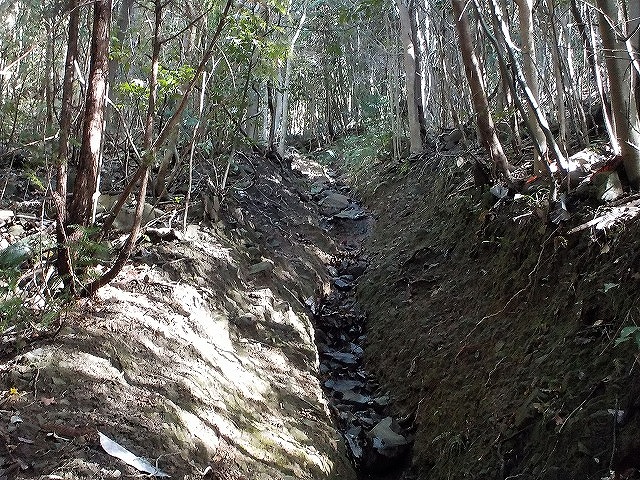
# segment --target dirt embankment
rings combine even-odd
[[[0,418],[0,457],[2,478],[116,478],[141,474],[103,451],[99,431],[175,478],[248,479],[352,479],[356,476],[346,458],[343,440],[336,430],[317,375],[319,362],[307,300],[316,298],[329,285],[326,267],[335,249],[332,241],[319,225],[318,207],[311,199],[308,178],[263,159],[246,158],[231,172],[230,185],[237,187],[224,205],[224,220],[215,225],[203,220],[203,206],[196,201],[187,234],[150,235],[142,239],[132,262],[112,284],[99,292],[97,296],[64,315],[61,330],[55,338],[16,346],[20,354],[3,360],[0,369],[3,390]],[[9,330],[2,335],[2,344],[16,341]]]
[[[545,202],[534,194],[492,208],[487,195],[466,187],[471,174],[468,166],[452,167],[452,158],[392,166],[378,164],[358,186],[367,206],[377,213],[376,224],[367,248],[372,263],[358,286],[359,301],[369,312],[366,364],[388,390],[401,415],[415,415],[416,436],[412,472],[416,478],[444,479],[455,478],[590,479],[613,478],[612,470],[630,479],[640,468],[639,418],[640,375],[635,362],[639,350],[633,342],[614,344],[622,329],[639,321],[640,254],[637,247],[640,228],[636,218],[602,232],[587,228],[572,234],[568,230],[598,215],[592,208],[575,202],[569,209],[573,217],[560,226],[547,222]]]

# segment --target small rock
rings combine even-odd
[[[162,227],[160,228],[147,228],[146,232],[152,243],[158,243],[164,241],[182,240],[182,233],[173,228]]]
[[[381,421],[382,417],[373,410],[371,409],[357,412],[354,415],[355,421],[362,425],[364,428],[371,429]]]
[[[379,407],[384,407],[388,406],[390,402],[390,398],[388,395],[384,395],[373,399],[374,404]]]
[[[356,380],[346,380],[342,379],[336,380],[330,379],[325,382],[324,385],[327,388],[339,392],[343,392],[355,389],[364,387],[364,383],[360,381]]]
[[[404,436],[399,434],[392,430],[393,418],[391,417],[386,417],[377,424],[368,434],[369,437],[373,439],[374,447],[380,450],[389,447],[395,447],[407,445],[409,442]]]
[[[13,225],[8,229],[8,233],[15,238],[22,236],[24,234],[25,230],[21,225]]]
[[[357,206],[351,206],[344,209],[337,213],[332,217],[342,219],[354,220],[358,220],[367,216],[366,212],[361,208]]]
[[[344,434],[351,454],[356,461],[362,458],[363,454],[362,442],[360,438],[362,431],[362,427],[353,427]]]
[[[352,282],[353,278],[349,279],[349,276],[342,276],[340,277],[339,277],[334,280],[334,284],[337,289],[342,291],[346,291],[350,290],[353,286]]]
[[[335,192],[332,192],[329,194],[319,202],[319,205],[323,214],[328,216],[332,216],[338,213],[343,210],[349,206],[350,201],[349,197]]]
[[[352,391],[348,390],[341,393],[342,397],[342,401],[343,401],[356,406],[357,407],[364,407],[368,406],[371,401],[372,400],[370,396],[363,395]]]
[[[342,265],[341,264],[340,273],[344,275],[349,275],[355,278],[360,277],[366,270],[368,264],[364,261],[360,260],[355,262]]]
[[[269,259],[264,260],[250,266],[249,270],[249,274],[254,275],[263,272],[268,272],[272,271],[275,265],[273,261]]]
[[[325,354],[326,356],[340,363],[347,365],[356,365],[358,361],[357,356],[351,353],[337,352],[330,352]]]

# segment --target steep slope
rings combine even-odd
[[[628,475],[640,470],[637,436],[640,378],[635,362],[639,348],[632,342],[615,345],[622,329],[639,321],[637,293],[640,280],[640,256],[636,245],[639,231],[637,200],[632,197],[617,208],[595,210],[579,203],[569,208],[573,216],[560,226],[547,222],[548,206],[540,193],[497,203],[470,184],[470,166],[452,167],[452,158],[435,157],[398,165],[380,161],[357,179],[363,199],[378,216],[367,250],[372,264],[359,285],[358,298],[369,312],[367,366],[379,376],[402,415],[414,415],[416,432],[412,472],[416,479],[481,478],[602,479],[617,473]],[[626,221],[610,222],[607,229],[586,228],[572,233],[570,229],[609,211],[626,217]]]
[[[309,179],[264,159],[247,157],[232,170],[229,184],[237,187],[223,207],[223,221],[215,224],[203,219],[203,202],[197,202],[186,235],[167,229],[152,230],[139,244],[133,263],[94,298],[63,315],[60,333],[53,338],[16,344],[16,332],[10,329],[2,335],[3,348],[12,342],[20,352],[2,363],[1,376],[4,387],[0,444],[4,478],[113,478],[141,473],[110,456],[100,447],[99,431],[175,478],[260,479],[355,479],[355,475],[346,458],[343,442],[334,425],[318,379],[319,362],[311,316],[305,301],[328,289],[326,266],[334,250],[333,242],[318,224],[317,204],[308,201]]]

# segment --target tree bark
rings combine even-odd
[[[518,15],[520,28],[521,50],[523,61],[523,71],[526,82],[536,103],[539,103],[539,88],[535,60],[535,44],[533,32],[533,17],[532,13],[533,5],[533,0],[514,0],[518,7]],[[540,163],[546,159],[540,157],[545,157],[548,149],[546,139],[544,133],[539,125],[532,107],[528,106],[527,110],[528,114],[528,118],[534,138],[532,139],[538,144],[539,148],[534,151],[534,171],[539,174],[547,171]]]
[[[617,37],[612,25],[623,20],[617,7],[615,0],[597,0],[597,5],[600,11],[599,27],[604,51],[605,62],[609,80],[613,126],[619,148],[617,152],[622,158],[626,173],[632,186],[636,188],[640,187],[640,121],[635,101],[635,93],[632,88],[632,75],[633,69],[629,68],[629,58],[620,58],[620,52],[626,50],[626,46]]]
[[[510,166],[496,133],[492,117],[490,113],[488,101],[484,86],[482,81],[479,63],[473,45],[469,24],[465,13],[463,0],[451,0],[455,17],[455,25],[459,41],[459,46],[463,60],[465,72],[471,91],[472,101],[477,120],[477,125],[481,143],[489,154],[491,159],[508,179],[511,179]]]
[[[69,221],[73,224],[88,226],[92,221],[94,198],[99,193],[98,177],[104,126],[104,111],[107,89],[111,12],[111,0],[95,0],[94,5],[91,47],[90,54],[90,67],[83,127],[82,143],[79,156],[79,161],[74,188],[74,195],[70,206]]]
[[[416,85],[416,74],[418,71],[418,66],[416,62],[416,48],[412,31],[409,7],[401,0],[396,0],[397,5],[400,17],[400,33],[404,50],[404,60],[407,108],[410,139],[410,149],[411,153],[418,153],[422,151],[422,137],[420,119],[420,115],[418,103],[419,85]]]
[[[75,295],[75,283],[73,277],[73,271],[65,227],[67,220],[66,202],[67,198],[68,152],[73,105],[73,97],[74,65],[78,52],[78,33],[79,19],[78,0],[69,0],[68,4],[69,12],[67,47],[62,92],[62,101],[59,127],[60,131],[56,164],[56,188],[54,194],[54,203],[57,213],[56,229],[57,251],[56,268],[65,285],[71,293]]]
[[[292,58],[294,54],[295,45],[302,30],[303,25],[306,19],[307,14],[306,9],[306,2],[305,4],[296,29],[291,39],[285,64],[283,91],[282,97],[280,133],[278,148],[278,152],[281,157],[285,157],[286,139],[289,127],[289,93],[292,62]]]

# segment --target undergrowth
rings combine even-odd
[[[373,165],[392,156],[391,145],[393,133],[387,124],[369,124],[365,128],[363,133],[346,135],[340,138],[319,156],[320,162],[328,164],[338,160],[341,168],[345,170],[356,187],[370,179],[370,170]]]

